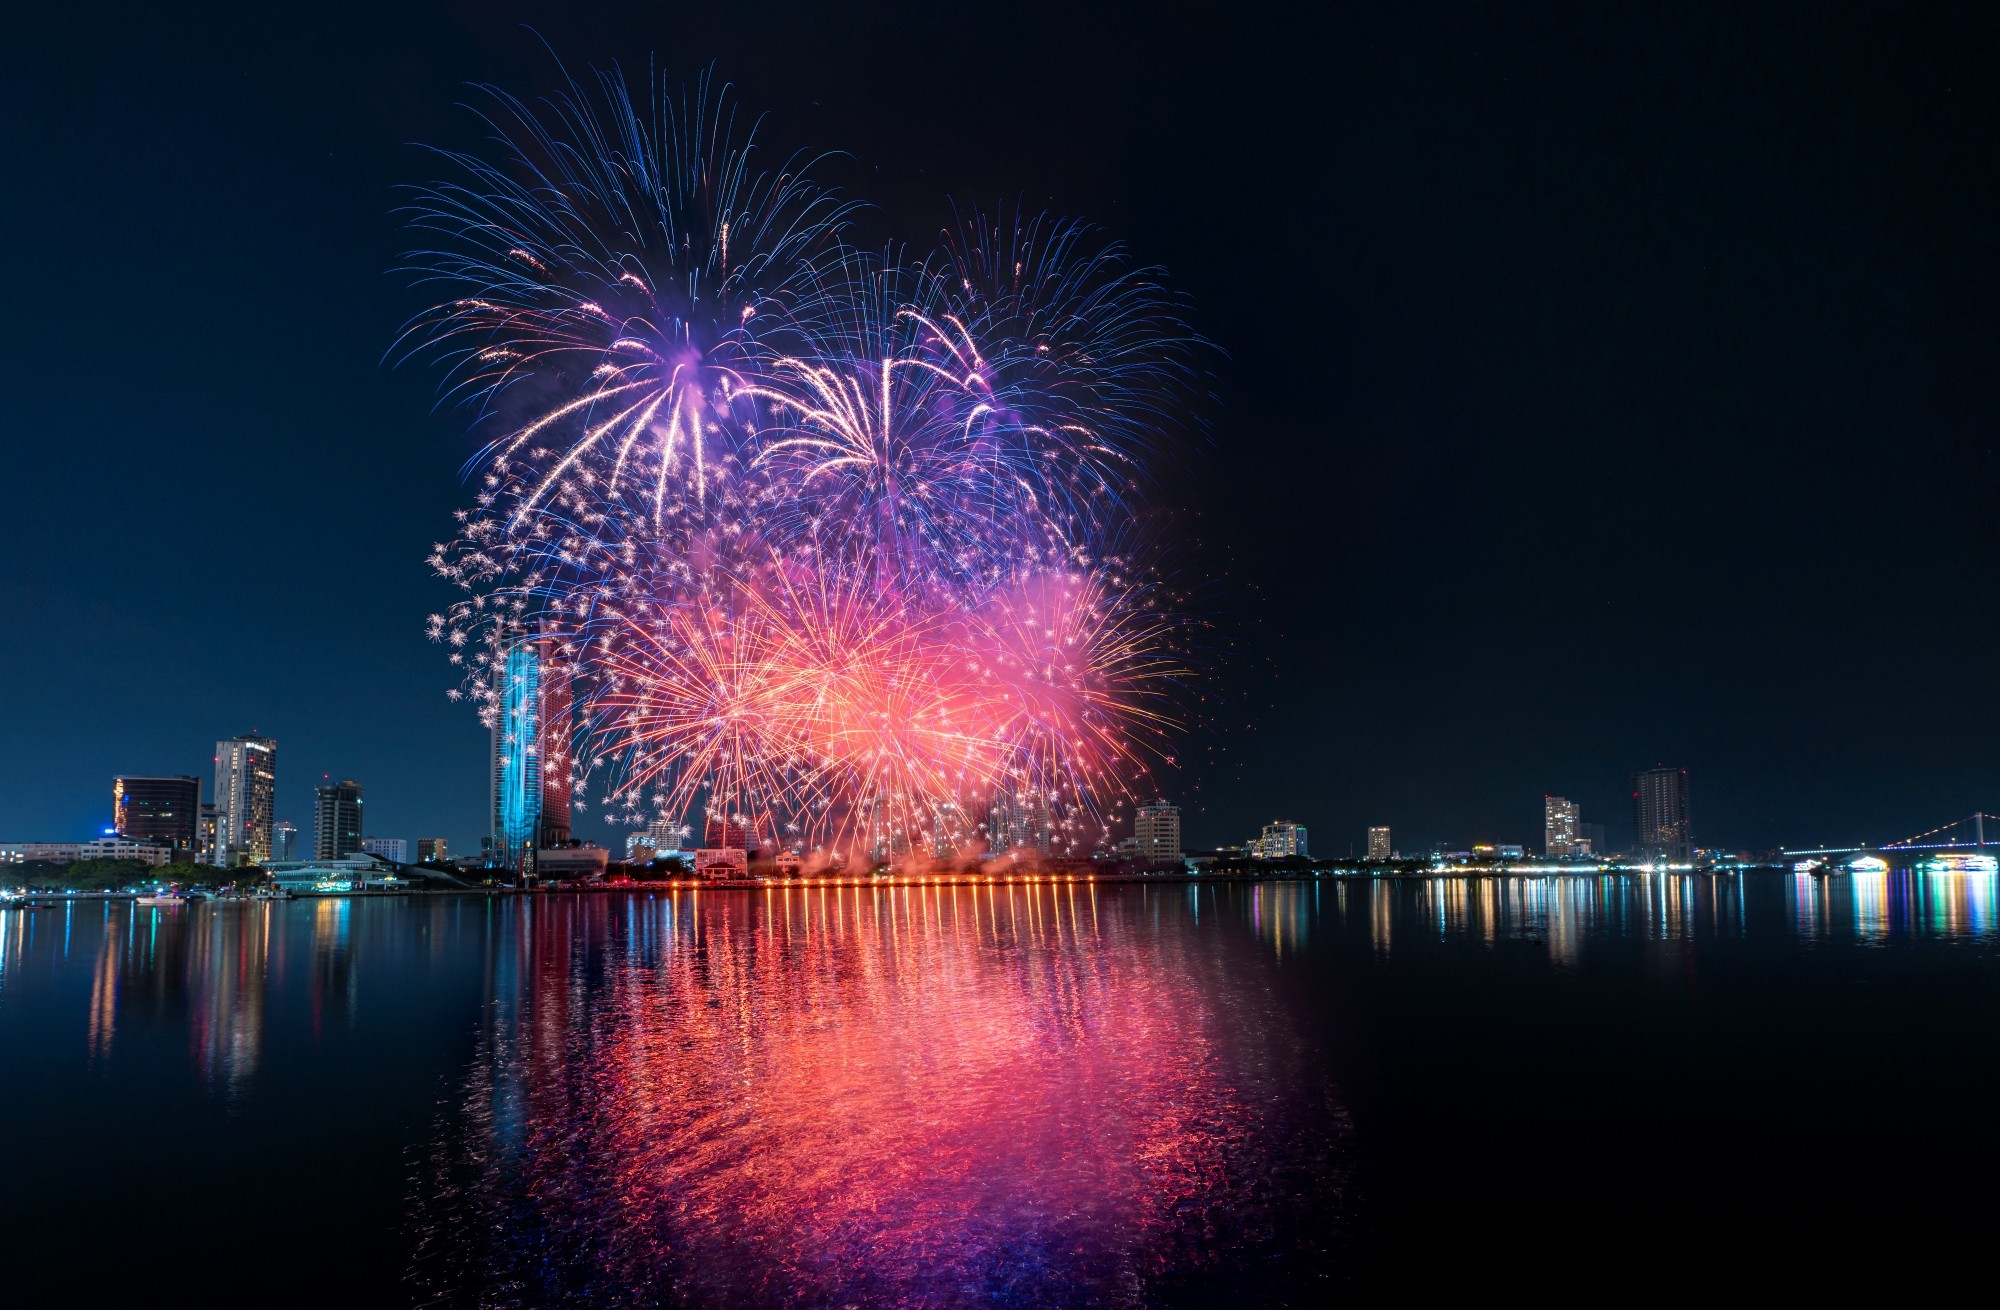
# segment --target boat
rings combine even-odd
[[[143,907],[162,907],[179,906],[185,904],[185,898],[178,893],[140,894],[136,899],[136,905]]]

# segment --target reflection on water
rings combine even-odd
[[[0,1226],[28,1249],[92,1241],[99,1215],[152,1186],[151,1223],[186,1202],[191,1242],[230,1209],[243,1230],[276,1212],[313,1217],[336,1245],[382,1267],[353,1277],[354,1303],[455,1305],[1310,1304],[1341,1276],[1358,1228],[1349,1178],[1359,1151],[1342,1088],[1369,1106],[1356,1050],[1389,1048],[1412,1082],[1505,1098],[1513,1018],[1453,1027],[1482,988],[1589,1016],[1602,1003],[1645,1014],[1644,994],[1733,995],[1701,1013],[1725,1029],[1766,978],[1843,979],[1813,994],[1829,1031],[1845,1031],[1947,972],[1931,962],[1996,936],[1994,873],[1907,868],[1815,878],[1788,874],[1556,876],[1132,886],[1062,885],[300,902],[149,909],[118,901],[0,912],[0,1049],[37,1078],[0,1080],[0,1118],[62,1126],[10,1142],[9,1175],[42,1180],[0,1191]],[[1562,1078],[1618,1092],[1624,1085],[1545,1033]],[[1404,1142],[1429,1142],[1442,1099],[1432,1099]],[[101,1126],[153,1125],[143,1152]],[[1753,1031],[1816,1034],[1792,1012]],[[1761,1074],[1785,1085],[1797,1047]],[[1922,1002],[1913,1012],[1979,1016]],[[1424,1063],[1455,1040],[1455,1062]],[[1740,1032],[1730,1052],[1764,1049]]]
[[[1296,885],[1248,889],[1253,937],[1198,928],[1216,915],[1213,889],[1107,896],[1085,886],[826,890],[550,901],[524,907],[490,957],[491,1003],[473,1073],[418,1175],[416,1209],[427,1217],[416,1281],[441,1302],[621,1304],[1138,1304],[1184,1294],[1209,1269],[1250,1264],[1258,1251],[1308,1253],[1330,1241],[1344,1120],[1264,974],[1253,940],[1296,952],[1309,920]]]
[[[285,914],[309,915],[313,970],[306,996],[315,1030],[327,1015],[347,1015],[353,1007],[355,974],[346,947],[347,902],[328,900],[290,909],[269,903],[143,908],[128,900],[83,900],[31,910],[0,913],[0,997],[39,947],[60,968],[88,960],[89,990],[84,1042],[93,1063],[113,1056],[123,1022],[138,1018],[183,1029],[191,1066],[205,1084],[226,1096],[242,1091],[257,1073],[269,1022],[266,1012],[268,989],[286,970],[286,938],[274,925]]]

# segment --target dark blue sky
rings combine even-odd
[[[156,21],[52,7],[18,30],[6,56],[4,160],[6,545],[0,570],[0,838],[62,838],[102,826],[114,772],[208,772],[213,740],[257,726],[280,741],[280,815],[304,826],[321,773],[363,781],[372,833],[474,845],[484,826],[483,738],[421,626],[443,597],[421,562],[462,497],[463,416],[431,413],[433,378],[380,360],[415,299],[387,271],[401,247],[391,188],[431,170],[411,141],[469,142],[460,85],[477,78],[533,94],[555,77],[529,21],[569,60],[718,68],[768,120],[769,144],[851,150],[846,182],[890,231],[925,240],[952,195],[1084,213],[1172,269],[1219,346],[1213,448],[1190,483],[1206,524],[1193,559],[1221,613],[1258,619],[1220,673],[1237,729],[1190,743],[1190,838],[1231,841],[1282,812],[1335,853],[1386,821],[1400,842],[1532,839],[1545,790],[1581,799],[1587,820],[1627,827],[1626,776],[1659,760],[1690,768],[1698,839],[1733,845],[1896,836],[2000,801],[1992,758],[1995,439],[1995,23],[1990,11],[1903,5],[1650,18],[1512,6],[1288,16],[1177,5],[1128,18],[1077,6],[979,16],[758,8],[735,17],[674,6],[419,5],[192,11]]]

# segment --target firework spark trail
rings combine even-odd
[[[489,724],[497,711],[493,672],[505,644],[531,631],[560,655],[579,712],[573,763],[578,797],[601,774],[605,809],[619,818],[737,809],[801,842],[864,842],[925,851],[959,843],[994,796],[1033,792],[1059,812],[1059,848],[1094,843],[1168,748],[1189,672],[1178,650],[1187,629],[1138,532],[1156,463],[1194,385],[1190,338],[1159,278],[1073,222],[965,218],[938,253],[916,263],[843,243],[855,207],[811,181],[812,159],[794,155],[773,174],[753,165],[755,129],[738,135],[726,93],[705,81],[685,97],[651,85],[645,110],[615,70],[536,106],[483,90],[498,158],[440,151],[458,179],[416,190],[409,223],[436,244],[408,259],[419,285],[442,285],[446,298],[411,321],[401,341],[444,366],[446,397],[471,401],[496,431],[476,458],[476,501],[428,561],[464,598],[428,621]]]

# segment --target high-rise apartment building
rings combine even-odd
[[[114,779],[114,806],[113,829],[118,836],[131,841],[148,842],[168,847],[177,858],[191,859],[197,850],[200,803],[200,778],[189,775],[145,776],[120,775]]]
[[[1669,767],[1658,767],[1633,775],[1635,852],[1653,860],[1687,862],[1692,848],[1689,814],[1687,770]]]
[[[279,862],[288,862],[296,860],[298,845],[298,829],[288,821],[279,821],[273,827],[272,860]]]
[[[1182,857],[1181,816],[1178,807],[1160,799],[1149,805],[1140,805],[1135,812],[1134,831],[1137,858],[1148,863],[1178,862]]]
[[[271,857],[275,802],[275,740],[251,735],[217,742],[214,799],[217,820],[215,865],[265,864]]]
[[[407,863],[407,840],[398,838],[362,837],[360,850],[364,853],[379,856],[400,865]]]
[[[362,852],[363,832],[364,788],[355,780],[345,779],[338,783],[323,784],[316,789],[314,859],[319,860],[337,859]]]
[[[1371,861],[1386,861],[1393,858],[1390,826],[1372,826],[1368,829],[1367,850],[1367,859]]]
[[[499,866],[521,872],[531,867],[535,850],[568,842],[572,799],[571,739],[573,700],[570,667],[555,654],[553,641],[522,635],[507,642],[493,666],[491,859]]]
[[[1551,857],[1566,857],[1582,853],[1580,830],[1580,806],[1560,796],[1545,795],[1544,813],[1545,855]]]
[[[419,838],[417,842],[417,857],[419,863],[445,863],[448,859],[448,844],[445,838]]]
[[[1053,838],[1050,808],[1044,793],[1036,790],[1011,791],[1003,789],[995,793],[989,813],[989,841],[992,849],[999,852],[1012,852],[1047,858],[1052,853]]]
[[[1265,826],[1259,839],[1254,845],[1254,857],[1263,859],[1304,858],[1308,856],[1306,827],[1295,822],[1279,820]]]

